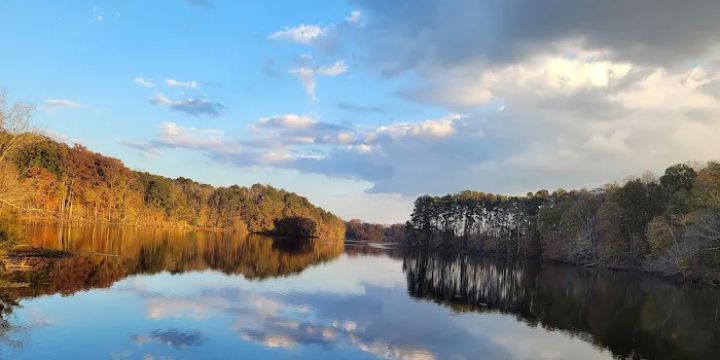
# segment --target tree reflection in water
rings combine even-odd
[[[404,254],[403,261],[409,293],[412,297],[430,300],[449,307],[458,312],[498,312],[512,315],[530,325],[568,332],[603,348],[607,348],[619,357],[657,359],[716,358],[720,352],[720,320],[718,316],[720,294],[716,289],[702,288],[689,285],[676,285],[654,277],[624,272],[589,269],[515,259],[416,252]]]
[[[24,283],[30,286],[21,288],[10,288],[0,291],[9,299],[59,293],[66,295],[93,288],[107,288],[117,281],[134,274],[152,274],[161,272],[180,273],[191,271],[214,270],[229,274],[240,274],[249,279],[260,279],[296,274],[311,265],[334,259],[342,253],[344,244],[340,241],[328,241],[313,239],[276,239],[255,235],[245,236],[226,233],[171,230],[165,229],[97,226],[71,228],[40,225],[27,228],[27,237],[31,246],[67,250],[79,255],[64,259],[21,259],[13,263],[6,263],[2,280],[9,283]]]

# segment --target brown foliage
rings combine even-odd
[[[3,177],[17,178],[16,182],[4,181],[0,188],[10,185],[20,198],[19,214],[28,219],[49,218],[67,221],[93,222],[217,229],[228,229],[241,233],[269,233],[275,231],[275,220],[297,216],[309,219],[316,224],[313,236],[337,239],[344,238],[344,223],[332,214],[314,206],[305,198],[273,187],[256,184],[248,188],[236,186],[217,188],[182,178],[170,179],[145,173],[131,171],[119,160],[95,153],[79,145],[69,147],[46,138],[40,138],[40,142],[27,146],[14,157],[15,166],[6,161],[7,171],[1,172]]]

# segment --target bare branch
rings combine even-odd
[[[4,92],[0,92],[0,201],[5,204],[21,204],[26,197],[25,192],[21,191],[17,173],[12,165],[7,163],[9,158],[24,147],[31,144],[40,138],[30,130],[30,121],[34,110],[34,106],[24,103],[17,103],[8,107],[6,100],[6,96]]]

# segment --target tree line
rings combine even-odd
[[[230,229],[244,233],[273,233],[280,218],[307,218],[314,236],[342,240],[345,229],[343,221],[331,213],[312,205],[305,197],[269,186],[257,184],[247,187],[233,186],[217,188],[184,178],[172,179],[147,173],[130,170],[119,160],[93,152],[81,145],[70,146],[29,131],[29,119],[33,108],[21,104],[8,108],[0,92],[0,218],[15,217],[32,220],[39,219],[62,221],[176,226],[209,229]]]
[[[346,230],[346,238],[350,240],[354,240],[378,242],[385,242],[400,241],[404,237],[405,227],[403,224],[399,224],[385,225],[369,223],[364,222],[358,219],[352,219],[352,220],[345,222]]]
[[[508,196],[471,191],[441,196],[421,196],[415,202],[410,221],[406,225],[409,233],[406,239],[411,246],[473,250],[516,256],[539,257],[586,265],[603,265],[621,268],[640,269],[720,281],[720,162],[710,162],[701,166],[680,164],[669,167],[659,178],[649,173],[595,190],[542,190],[522,196]]]

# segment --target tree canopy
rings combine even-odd
[[[406,239],[413,245],[474,250],[520,256],[540,257],[582,264],[600,264],[624,268],[638,268],[720,281],[720,163],[711,162],[696,169],[684,163],[669,167],[659,179],[650,174],[594,190],[559,190],[552,192],[542,190],[522,196],[508,196],[471,191],[441,196],[421,196],[416,200],[413,212],[407,226],[410,234]]]
[[[215,229],[227,229],[248,233],[275,233],[277,220],[286,218],[301,217],[315,223],[314,236],[338,239],[344,238],[344,223],[334,215],[313,205],[304,197],[266,185],[256,184],[249,187],[233,186],[216,188],[184,178],[172,179],[143,172],[131,171],[119,160],[93,152],[80,145],[69,146],[38,135],[38,141],[27,144],[10,155],[7,162],[16,181],[13,186],[14,190],[25,195],[22,200],[23,209],[36,209],[32,211],[14,210],[21,216],[34,219],[40,218],[56,220],[115,223],[139,225],[160,225]]]

